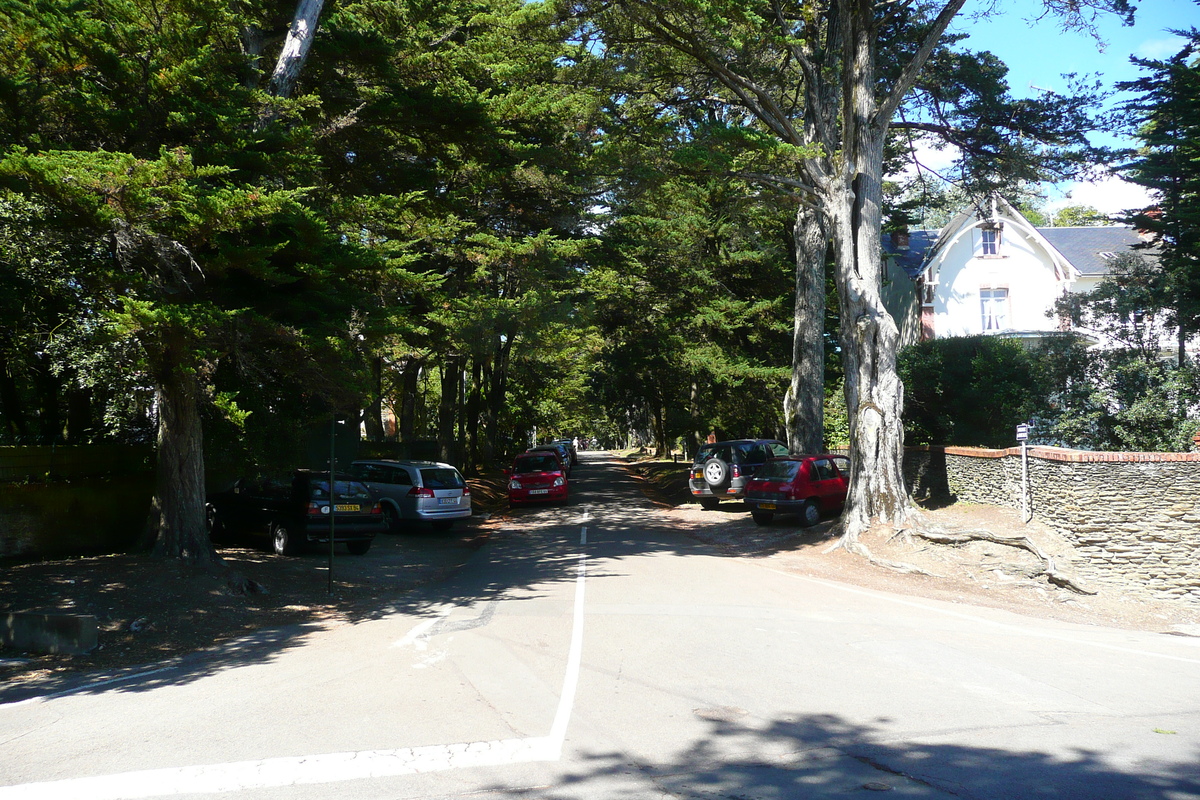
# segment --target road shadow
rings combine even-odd
[[[340,547],[334,559],[334,595],[327,610],[318,609],[302,624],[260,627],[232,640],[189,654],[152,663],[95,672],[65,672],[30,681],[0,683],[0,704],[70,693],[139,692],[188,683],[244,664],[268,662],[304,644],[331,624],[356,623],[398,614],[434,616],[447,605],[470,606],[516,592],[528,598],[536,585],[575,580],[581,525],[603,530],[608,558],[659,552],[684,555],[719,552],[683,534],[662,517],[620,460],[607,454],[587,453],[571,475],[572,494],[568,504],[523,507],[460,523],[449,533],[418,527],[396,535],[381,535],[366,556],[349,556]],[[312,550],[286,562],[306,585],[305,602],[328,583],[327,555]],[[248,548],[236,556],[249,564],[274,557]],[[351,595],[356,587],[366,587],[370,602],[346,602],[339,594]],[[275,589],[276,599],[288,590],[286,585]]]
[[[567,800],[602,793],[609,800],[639,800],[646,797],[699,798],[787,798],[793,800],[871,796],[884,791],[895,797],[958,798],[965,800],[1025,800],[1029,798],[1068,798],[1072,800],[1183,800],[1200,797],[1200,752],[1180,761],[1138,762],[1137,772],[1121,770],[1106,762],[1100,753],[1076,749],[1069,760],[1029,748],[1009,749],[898,741],[884,727],[856,724],[834,715],[795,714],[764,721],[751,721],[740,708],[697,708],[693,713],[709,722],[707,734],[686,746],[675,759],[664,763],[639,763],[624,752],[573,753],[572,760],[582,766],[565,774],[557,785],[538,790],[540,800]],[[526,796],[525,792],[493,785],[487,797]]]

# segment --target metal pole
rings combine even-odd
[[[1022,515],[1023,523],[1027,524],[1030,520],[1032,515],[1030,509],[1029,486],[1027,452],[1027,441],[1023,439],[1021,443],[1022,455]]]
[[[336,487],[335,475],[336,455],[336,414],[331,416],[329,485],[329,541],[327,583],[327,593],[332,595],[333,590],[334,547],[335,533]]]

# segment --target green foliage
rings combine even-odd
[[[1025,348],[1015,341],[986,336],[974,336],[931,340],[907,348],[901,353],[899,370],[906,387],[905,425],[907,444],[923,444],[1004,447],[1012,445],[1014,426],[1028,420],[1039,408],[1039,390],[1035,380],[1035,366]]]
[[[1099,334],[1106,345],[1116,344],[1139,353],[1147,361],[1156,360],[1169,332],[1163,310],[1170,306],[1169,278],[1159,261],[1148,259],[1138,254],[1122,253],[1110,262],[1108,275],[1092,291],[1065,294],[1055,303],[1055,312],[1069,319],[1074,327],[1088,329]]]
[[[1070,205],[1059,209],[1053,216],[1053,226],[1058,227],[1069,227],[1102,226],[1111,224],[1109,217],[1091,206],[1085,205]]]
[[[932,340],[906,349],[901,355],[901,373],[906,383],[906,444],[1013,447],[1015,426],[1028,421],[1032,426],[1030,442],[1089,450],[1182,452],[1190,449],[1192,436],[1200,426],[1200,371],[1191,366],[1179,368],[1136,349],[1090,349],[1077,336],[1052,337],[1032,351],[1014,341],[984,336]]]
[[[1177,366],[1134,349],[1098,350],[1085,348],[1081,342],[1067,340],[1049,343],[1037,353],[1040,380],[1045,393],[1045,405],[1034,422],[1038,442],[1092,450],[1185,452],[1191,448],[1192,437],[1200,426],[1200,372],[1193,365]]]
[[[1149,73],[1138,80],[1119,84],[1120,89],[1137,92],[1138,96],[1123,107],[1142,144],[1121,169],[1127,179],[1148,189],[1155,200],[1151,207],[1130,213],[1130,222],[1149,233],[1156,246],[1164,274],[1167,300],[1163,305],[1171,325],[1179,330],[1179,352],[1183,353],[1185,340],[1200,331],[1200,30],[1176,31],[1187,40],[1183,48],[1171,58],[1159,61],[1134,58],[1133,62]]]

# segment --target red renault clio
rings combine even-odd
[[[766,526],[776,514],[793,513],[798,515],[801,526],[808,527],[816,524],[823,514],[839,511],[845,503],[850,471],[850,461],[845,455],[809,455],[778,458],[768,461],[746,485],[745,502],[757,524]]]

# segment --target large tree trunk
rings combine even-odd
[[[825,284],[824,271],[828,242],[826,229],[820,211],[802,205],[797,214],[794,231],[796,269],[791,383],[784,400],[784,417],[789,450],[795,454],[820,452],[824,450],[823,408],[824,400],[824,351],[823,340],[825,309]]]
[[[414,436],[418,398],[421,363],[415,356],[410,356],[404,360],[403,372],[401,377],[400,408],[398,427],[398,436],[400,441],[404,442],[411,441]]]
[[[25,409],[20,390],[10,365],[7,349],[0,349],[0,416],[3,420],[4,427],[10,443],[26,445],[28,436]]]
[[[845,371],[845,396],[849,415],[851,450],[851,479],[843,520],[845,544],[857,543],[858,535],[876,523],[902,527],[913,508],[903,478],[903,386],[897,371],[899,330],[881,300],[881,184],[882,138],[864,136],[853,155],[860,169],[855,180],[848,179],[831,205],[841,313],[840,333]]]
[[[285,98],[290,97],[296,82],[307,58],[317,26],[324,0],[299,0],[292,22],[269,83],[269,90],[272,95]]]
[[[153,515],[158,525],[153,550],[155,555],[174,558],[196,565],[215,565],[221,563],[206,531],[204,502],[205,492],[201,417],[199,410],[199,388],[195,375],[179,366],[172,357],[161,359],[167,366],[160,371],[156,393],[158,410],[157,459],[157,484],[153,502]]]
[[[440,457],[443,461],[452,463],[458,460],[457,420],[458,396],[461,379],[462,356],[447,356],[444,361],[441,370],[442,375],[441,392],[438,414],[438,442]]]
[[[506,400],[509,369],[512,349],[518,335],[510,331],[497,344],[494,360],[494,367],[489,391],[486,402],[486,446],[483,454],[485,462],[490,462],[501,449],[501,420]]]
[[[383,358],[375,355],[371,362],[371,402],[363,411],[363,422],[367,441],[377,442],[385,439],[382,417],[383,407]]]

